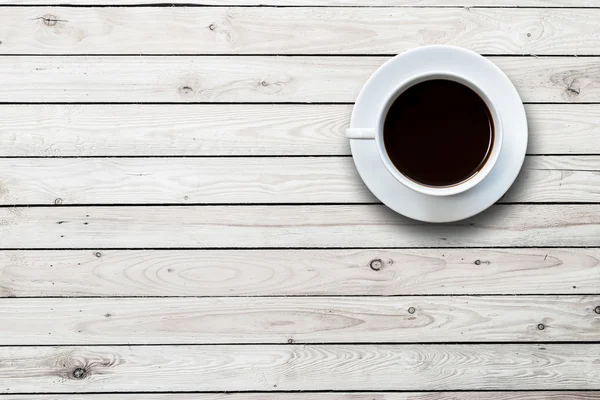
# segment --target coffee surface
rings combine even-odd
[[[489,109],[479,95],[465,85],[450,80],[436,79],[419,83],[404,91],[393,103],[385,118],[383,141],[389,157],[397,169],[408,178],[423,185],[442,187],[458,184],[470,178],[480,170],[487,160],[493,143],[494,131],[493,121]]]

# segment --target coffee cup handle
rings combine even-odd
[[[347,129],[345,134],[347,138],[352,139],[362,139],[364,140],[375,139],[376,134],[377,130],[372,128],[350,128],[348,129]]]

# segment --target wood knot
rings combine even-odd
[[[87,373],[86,369],[78,367],[79,368],[74,369],[72,373],[72,377],[75,379],[83,379],[87,376],[88,372]]]
[[[414,307],[410,307],[408,310],[409,315],[410,314],[414,314],[416,310]]]
[[[383,263],[381,259],[375,259],[371,261],[369,265],[371,269],[376,271],[380,270],[383,266]]]
[[[55,204],[57,205],[61,205],[63,202],[64,201],[60,198],[56,198],[54,201]]]
[[[261,86],[265,87],[269,86],[268,81],[267,83],[264,79],[262,82],[261,80]]]
[[[566,91],[567,96],[571,97],[575,97],[579,95],[581,90],[579,86],[579,83],[577,78],[576,78],[571,81],[571,83],[567,86]]]
[[[545,325],[543,324],[538,324],[537,326],[538,330],[543,330],[545,329]]]
[[[101,258],[102,257],[102,253],[100,252],[95,252],[94,254],[97,258]]]
[[[477,260],[473,263],[476,265],[480,265],[481,263],[481,261],[479,260]]]
[[[59,20],[55,15],[50,14],[46,14],[40,18],[44,24],[45,25],[51,27],[55,26]]]
[[[595,307],[594,311],[596,314],[600,314],[600,306],[596,306],[598,307]]]
[[[181,86],[179,89],[179,91],[181,94],[188,95],[192,93],[193,93],[193,88],[189,86]]]

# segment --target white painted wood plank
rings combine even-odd
[[[422,45],[443,44],[461,46],[483,54],[600,55],[600,9],[478,8],[397,8],[259,7],[120,7],[116,8],[28,7],[7,7],[0,15],[1,54],[393,54]],[[160,21],[149,29],[147,21]]]
[[[65,56],[7,56],[0,58],[0,102],[226,102],[353,102],[367,78],[390,57],[329,57],[319,56],[281,57],[257,56],[239,57],[231,56],[179,57],[157,56],[145,57],[123,56]],[[600,57],[490,57],[492,61],[505,71],[515,84],[525,102],[564,102],[571,103],[600,101],[600,76],[598,72]]]
[[[56,198],[62,198],[62,204],[147,203],[295,203],[377,202],[359,178],[351,158],[301,158],[123,158],[100,159],[0,159],[0,204],[54,204]],[[600,156],[598,163],[600,176]]]
[[[264,296],[363,295],[497,294],[574,294],[597,293],[600,286],[600,249],[541,249],[462,249],[270,250],[150,250],[0,251],[0,274],[3,278],[0,287],[0,297],[91,296]]]
[[[375,203],[379,202],[363,184],[350,157],[320,158],[157,158],[63,159],[59,158],[41,159],[0,159],[0,205],[53,205],[59,197],[63,205],[72,204],[184,204],[319,203]],[[600,157],[596,156],[559,157],[528,157],[519,178],[513,187],[500,202],[600,202]]]
[[[349,142],[343,135],[349,123],[353,105],[218,104],[142,105],[0,105],[0,156],[48,156],[209,155],[335,155],[350,154]],[[583,106],[574,106],[581,110],[564,110],[565,119],[580,119],[579,140],[574,141],[565,137],[571,130],[555,122],[553,128],[544,123],[539,130],[546,132],[543,144],[555,142],[557,151],[569,142],[581,153],[592,147],[600,154],[600,144],[590,140],[600,134],[600,123],[596,126],[596,111],[600,114],[600,104],[597,109],[586,111]],[[554,110],[536,113],[542,118],[551,116]]]
[[[416,297],[326,297],[180,298],[68,299],[3,299],[0,311],[0,319],[3,323],[0,345],[135,344],[230,344],[339,343],[490,342],[513,341],[600,341],[600,316],[594,309],[600,310],[600,295],[590,296],[513,296],[479,297],[470,296]]]
[[[600,200],[600,157],[580,156],[576,157],[556,157],[543,156],[539,157],[527,157],[522,170],[514,185],[501,200],[501,202],[594,202]]]
[[[495,391],[493,392],[362,392],[318,392],[302,393],[292,392],[284,393],[280,392],[274,393],[192,393],[132,394],[83,394],[57,395],[49,394],[27,395],[15,395],[10,398],[14,400],[62,400],[66,398],[70,400],[175,400],[304,400],[312,400],[316,398],[323,400],[492,400],[537,400],[541,399],[552,400],[600,400],[600,392],[586,391],[545,391],[541,392],[531,391],[501,392]]]
[[[25,347],[0,347],[0,375],[4,383],[0,389],[4,393],[30,392],[32,387],[39,392],[140,391],[141,387],[145,392],[160,391],[337,390],[429,390],[518,389],[525,390],[600,389],[600,372],[598,368],[600,344],[503,344],[499,345],[331,345],[253,346],[217,345],[213,346]]]
[[[152,105],[0,105],[0,156],[109,156],[216,155],[350,155],[350,150],[344,131],[349,125],[353,105],[218,104]],[[528,154],[600,154],[600,104],[527,104],[526,109],[529,127]]]
[[[469,220],[448,224],[430,224],[418,222],[401,216],[382,205],[324,205],[320,206],[178,206],[170,207],[150,206],[66,207],[0,208],[0,245],[4,248],[251,248],[294,247],[445,247],[584,246],[593,247],[600,246],[600,205],[497,205]]]

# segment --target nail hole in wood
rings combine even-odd
[[[600,306],[596,306],[594,310],[596,314],[600,314]]]
[[[371,269],[376,271],[380,270],[383,266],[383,263],[381,259],[374,259],[369,264]]]
[[[102,257],[102,253],[100,252],[95,252],[95,256],[98,258]]]
[[[216,27],[215,26],[214,24],[210,24],[209,27],[210,30],[213,31],[214,31]]]
[[[545,325],[543,324],[538,324],[537,326],[538,330],[543,330],[545,329]]]
[[[56,198],[54,202],[57,205],[61,205],[63,202],[64,201],[60,198]]]
[[[416,310],[414,307],[410,307],[408,310],[409,315],[410,314],[414,314]]]

